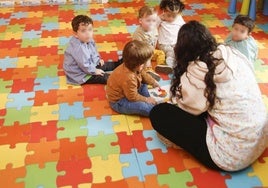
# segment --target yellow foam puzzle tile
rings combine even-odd
[[[131,132],[134,131],[139,130],[143,130],[143,126],[139,116],[130,115],[126,115],[127,122],[130,130]]]
[[[12,167],[15,168],[21,167],[25,165],[25,157],[29,154],[33,154],[34,152],[35,151],[28,152],[26,149],[28,143],[18,143],[15,148],[12,149],[8,146],[10,145],[4,145],[0,146],[1,159],[0,160],[0,169],[5,169],[7,164],[12,164]]]
[[[63,22],[59,22],[59,30],[62,29],[72,29],[72,28],[70,23]]]
[[[101,156],[93,157],[91,159],[92,166],[90,170],[88,170],[94,174],[92,183],[101,183],[105,182],[105,177],[110,176],[113,182],[114,181],[124,179],[122,172],[122,168],[125,166],[127,166],[127,163],[122,164],[119,159],[120,154],[111,154],[113,155],[109,155],[107,160],[102,160],[102,158]]]
[[[6,93],[0,93],[0,99],[1,97],[0,104],[0,109],[4,109],[7,101],[8,101],[8,95],[10,94]]]
[[[42,122],[40,123],[44,124],[48,121],[57,120],[59,119],[58,110],[59,112],[59,106],[58,104],[54,105],[49,105],[46,103],[44,103],[43,106],[34,106],[31,108],[31,112],[32,114],[30,118],[30,122]]]
[[[59,79],[59,90],[64,89],[76,89],[82,87],[79,85],[72,85],[67,83],[67,80],[65,74],[64,76],[60,76],[58,77]]]
[[[4,40],[8,40],[13,39],[17,40],[22,39],[23,32],[6,32],[5,35]]]
[[[130,131],[128,127],[128,121],[126,117],[126,115],[119,114],[121,115],[112,115],[111,120],[114,122],[118,122],[117,124],[113,126],[113,128],[114,132],[118,133],[119,132],[126,132],[128,136],[129,134],[130,136]]]
[[[120,12],[123,13],[136,13],[136,10],[132,7],[126,7],[128,8],[122,7],[124,8],[120,8]]]
[[[36,12],[29,11],[28,14],[28,18],[32,18],[37,17],[42,18],[43,16],[43,11],[34,11]]]
[[[267,171],[268,167],[268,157],[264,158],[265,163],[261,163],[257,160],[252,166],[253,170],[254,171],[248,174],[250,177],[253,176],[257,176],[260,180],[262,183],[262,187],[267,187],[268,185]]]
[[[35,67],[37,66],[38,56],[32,56],[28,57],[22,56],[23,57],[18,57],[17,68],[23,68],[27,66],[28,67]]]
[[[101,43],[96,43],[98,50],[99,51],[108,52],[112,51],[116,51],[117,50],[117,46],[115,42],[107,42],[105,41]]]
[[[112,34],[124,33],[128,33],[127,28],[124,26],[120,26],[116,27],[110,27],[112,32]]]
[[[39,45],[42,46],[50,47],[53,46],[57,46],[59,43],[59,38],[57,37],[50,37],[50,36],[46,38],[40,38],[40,40]]]

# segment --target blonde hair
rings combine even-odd
[[[125,46],[123,50],[123,60],[125,65],[128,69],[133,71],[135,68],[147,62],[152,56],[154,51],[152,46],[146,42],[135,40],[128,42]]]
[[[147,6],[143,6],[143,7],[139,9],[138,16],[138,18],[143,18],[144,16],[148,16],[152,15],[156,13],[156,10],[152,7]]]

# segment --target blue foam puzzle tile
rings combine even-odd
[[[17,64],[18,58],[4,57],[6,58],[0,59],[0,70],[5,71],[6,71],[7,68],[16,68],[17,66]]]
[[[59,120],[67,120],[71,117],[77,118],[78,119],[82,119],[84,116],[83,111],[84,113],[84,109],[83,104],[82,102],[75,102],[71,105],[70,105],[67,103],[63,103],[59,104]]]
[[[102,116],[101,119],[96,119],[96,117],[88,117],[87,120],[87,126],[80,128],[87,129],[88,131],[88,136],[98,136],[100,132],[103,132],[105,136],[105,134],[113,134],[115,133],[113,127],[113,126],[117,124],[119,122],[114,122],[111,120],[111,116]]]
[[[8,96],[9,99],[11,99],[11,101],[9,101],[6,103],[6,107],[9,108],[17,108],[17,110],[21,110],[23,106],[24,107],[29,107],[33,106],[34,102],[33,100],[29,100],[30,98],[34,98],[35,94],[35,92],[27,92],[21,91],[18,93],[10,93]]]

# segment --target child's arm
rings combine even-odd
[[[158,82],[147,73],[146,72],[145,70],[142,70],[141,74],[142,78],[142,82],[146,84],[152,85],[154,87],[159,87],[160,86]]]
[[[129,78],[129,80],[125,81],[122,87],[125,96],[128,100],[133,102],[137,101],[141,101],[146,102],[148,101],[148,98],[139,94],[138,91],[137,79],[134,76],[133,78]]]

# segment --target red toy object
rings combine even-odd
[[[163,89],[162,89],[159,87],[158,91],[160,92],[159,97],[163,97],[163,98],[167,96],[167,92]]]

